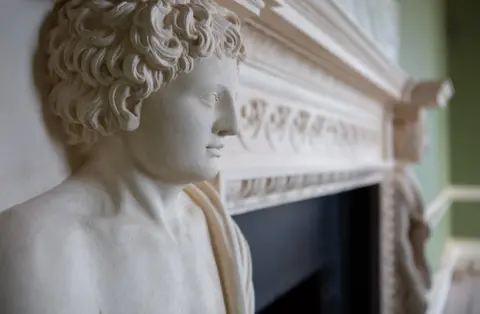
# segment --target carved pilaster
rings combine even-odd
[[[394,312],[396,301],[395,290],[396,286],[395,265],[395,218],[394,195],[394,170],[393,168],[386,171],[381,186],[381,207],[380,211],[381,219],[380,241],[381,255],[381,268],[380,272],[381,282],[381,314],[394,314]]]

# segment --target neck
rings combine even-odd
[[[157,221],[162,220],[169,216],[175,215],[175,207],[180,194],[184,187],[183,185],[171,184],[154,177],[146,172],[132,156],[121,138],[111,138],[100,144],[90,155],[90,157],[84,166],[81,172],[95,180],[101,181],[109,194],[116,209],[129,212],[139,209],[140,213],[134,213],[146,215],[149,218]]]

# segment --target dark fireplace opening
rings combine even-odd
[[[285,313],[318,314],[322,313],[335,314],[346,314],[364,312],[371,314],[378,314],[380,310],[379,303],[380,284],[379,279],[379,186],[370,186],[351,191],[284,205],[240,215],[234,217],[249,243],[252,255],[253,273],[257,314],[280,314]]]
[[[318,313],[316,314],[326,313],[322,307],[322,281],[320,273],[318,272],[304,280],[299,284],[294,287],[276,301],[269,305],[260,312],[260,314],[286,314],[299,313],[299,309],[304,308],[308,308],[311,313]]]

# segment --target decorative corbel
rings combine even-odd
[[[455,91],[451,80],[447,78],[439,80],[419,82],[409,81],[407,83],[402,96],[402,101],[407,103],[425,108],[445,108],[450,100],[453,96]]]
[[[400,102],[394,106],[395,151],[395,159],[399,161],[414,162],[419,161],[425,146],[425,136],[424,123],[425,109],[445,108],[454,94],[454,86],[449,78],[440,80],[419,82],[411,81],[407,82]]]

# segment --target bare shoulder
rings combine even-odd
[[[0,213],[0,259],[24,258],[24,254],[32,254],[38,252],[48,252],[48,250],[69,240],[71,235],[75,233],[81,225],[83,217],[91,214],[93,205],[87,189],[80,184],[73,184],[68,181],[39,196],[4,211]]]
[[[102,199],[91,188],[81,183],[67,181],[53,189],[32,199],[8,209],[0,213],[0,245],[17,242],[29,237],[47,236],[49,234],[57,236],[66,231],[71,229],[76,224],[81,222],[82,218],[100,213],[102,209]]]
[[[57,311],[49,306],[55,304],[54,299],[68,289],[62,285],[68,283],[65,279],[71,277],[73,267],[87,252],[84,243],[85,233],[82,221],[88,212],[86,208],[92,204],[83,201],[87,196],[80,186],[60,186],[40,196],[6,210],[0,214],[0,281],[2,285],[0,292],[0,313],[52,313]],[[45,310],[39,310],[44,304]]]

